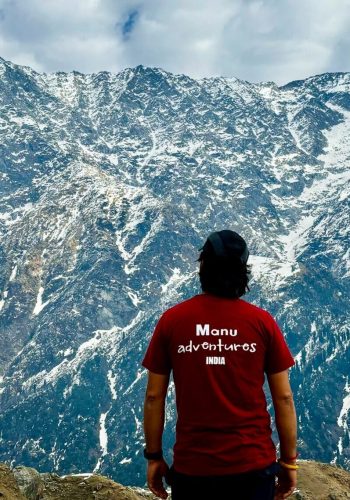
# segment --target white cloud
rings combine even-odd
[[[350,71],[350,38],[348,27],[350,23],[350,0],[219,0],[0,0],[0,55],[16,63],[28,65],[39,71],[68,71],[97,72],[103,70],[116,72],[126,67],[141,64],[160,67],[175,73],[184,73],[194,77],[219,75],[234,76],[251,81],[272,80],[281,83],[327,71]]]

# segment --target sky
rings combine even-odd
[[[71,71],[75,70],[84,73],[95,73],[101,71],[117,72],[141,64],[145,66],[158,67],[176,74],[185,74],[195,78],[217,76],[234,77],[252,82],[273,81],[279,84],[325,72],[350,71],[350,0],[0,0],[0,56],[17,64],[26,65],[40,72]]]

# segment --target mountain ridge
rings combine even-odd
[[[99,471],[128,482],[129,478],[142,482],[142,403],[146,374],[140,363],[157,318],[165,308],[199,291],[196,266],[197,250],[211,231],[229,226],[244,235],[250,247],[253,276],[248,300],[268,309],[279,321],[298,364],[290,374],[299,417],[301,455],[349,467],[349,321],[346,313],[349,285],[348,218],[350,102],[350,74],[330,75],[287,89],[220,78],[205,82],[159,72],[126,70],[116,75],[30,74],[18,66],[0,63],[1,130],[0,165],[2,204],[0,208],[0,309],[1,319],[0,360],[2,373],[0,459],[65,473],[89,469]],[[171,458],[175,423],[174,386],[170,385],[165,436],[165,455]]]

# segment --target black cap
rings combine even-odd
[[[223,231],[214,232],[210,234],[201,250],[204,252],[213,253],[218,257],[238,257],[244,265],[247,262],[249,255],[248,247],[244,239],[236,232],[229,230],[221,230]]]

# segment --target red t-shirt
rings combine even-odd
[[[177,304],[163,313],[157,324],[142,364],[146,369],[159,374],[169,374],[172,369],[175,387],[177,412],[176,439],[174,450],[174,469],[182,473],[192,475],[213,475],[234,474],[265,467],[277,459],[275,446],[271,438],[270,418],[263,389],[264,373],[275,373],[285,370],[294,365],[294,361],[279,327],[268,312],[241,299],[228,299],[209,294],[203,293]]]

